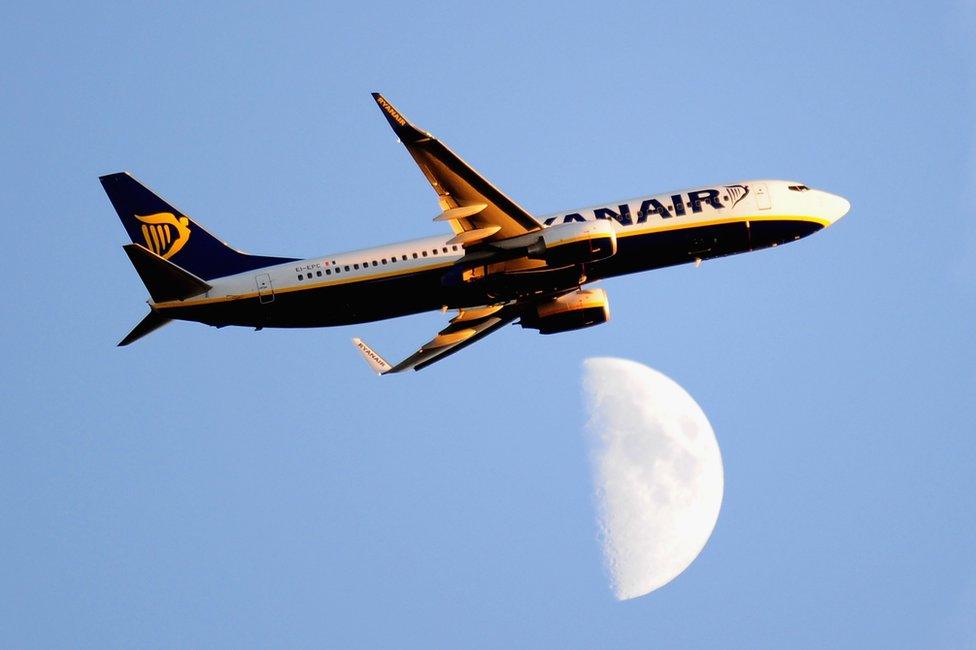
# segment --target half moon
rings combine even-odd
[[[724,474],[718,444],[711,426],[701,408],[681,386],[663,374],[637,362],[616,358],[591,358],[584,361],[584,387],[589,417],[587,431],[592,453],[595,493],[605,562],[616,597],[622,600],[644,595],[669,583],[689,566],[705,546],[717,521],[724,492]]]

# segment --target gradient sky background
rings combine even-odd
[[[976,227],[974,223],[974,15],[972,5],[927,3],[494,3],[465,6],[403,3],[158,5],[18,3],[6,6],[0,32],[4,308],[3,430],[0,464],[0,645],[7,647],[340,646],[789,647],[972,647],[976,642],[976,344]],[[348,341],[359,334],[390,359],[406,356],[444,321],[440,313],[336,329],[258,332],[176,323],[125,350],[113,346],[144,314],[146,293],[120,247],[127,238],[96,177],[124,168],[237,247],[260,254],[315,255],[438,233],[434,195],[368,95],[380,89],[410,118],[439,137],[529,210],[541,213],[695,185],[764,177],[794,179],[846,196],[855,207],[835,228],[774,250],[608,281],[614,320],[601,327],[550,338],[512,327],[422,373],[378,379]],[[725,503],[711,541],[688,571],[658,593],[625,603],[614,601],[601,565],[583,426],[581,360],[599,354],[647,363],[681,382],[709,415],[722,448],[726,478]]]

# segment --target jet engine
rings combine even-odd
[[[603,289],[579,290],[538,304],[529,308],[522,314],[521,323],[523,328],[537,329],[542,334],[551,334],[580,329],[604,323],[610,319],[609,303],[606,293]]]
[[[617,250],[616,230],[610,220],[596,220],[592,221],[563,223],[546,228],[537,242],[528,248],[528,257],[535,259],[543,259],[550,265],[587,263],[611,257]]]

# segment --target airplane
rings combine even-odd
[[[208,325],[287,328],[350,325],[436,310],[455,312],[445,328],[403,361],[392,365],[359,338],[352,340],[372,370],[382,375],[426,368],[512,322],[547,335],[603,324],[611,317],[605,289],[583,287],[607,278],[778,246],[807,236],[833,224],[851,209],[847,199],[794,181],[748,180],[669,192],[536,217],[504,194],[431,134],[417,127],[379,93],[372,94],[376,104],[435,192],[440,210],[433,220],[448,225],[450,233],[366,249],[328,254],[305,259],[245,254],[225,244],[184,213],[124,172],[99,177],[132,242],[122,247],[150,294],[149,314],[117,345],[126,346],[174,320],[197,321]]]

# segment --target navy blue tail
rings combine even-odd
[[[297,258],[289,258],[249,255],[233,249],[216,238],[198,224],[144,186],[126,172],[99,177],[103,187],[116,210],[132,242],[141,245],[202,279],[207,280],[292,261]]]

